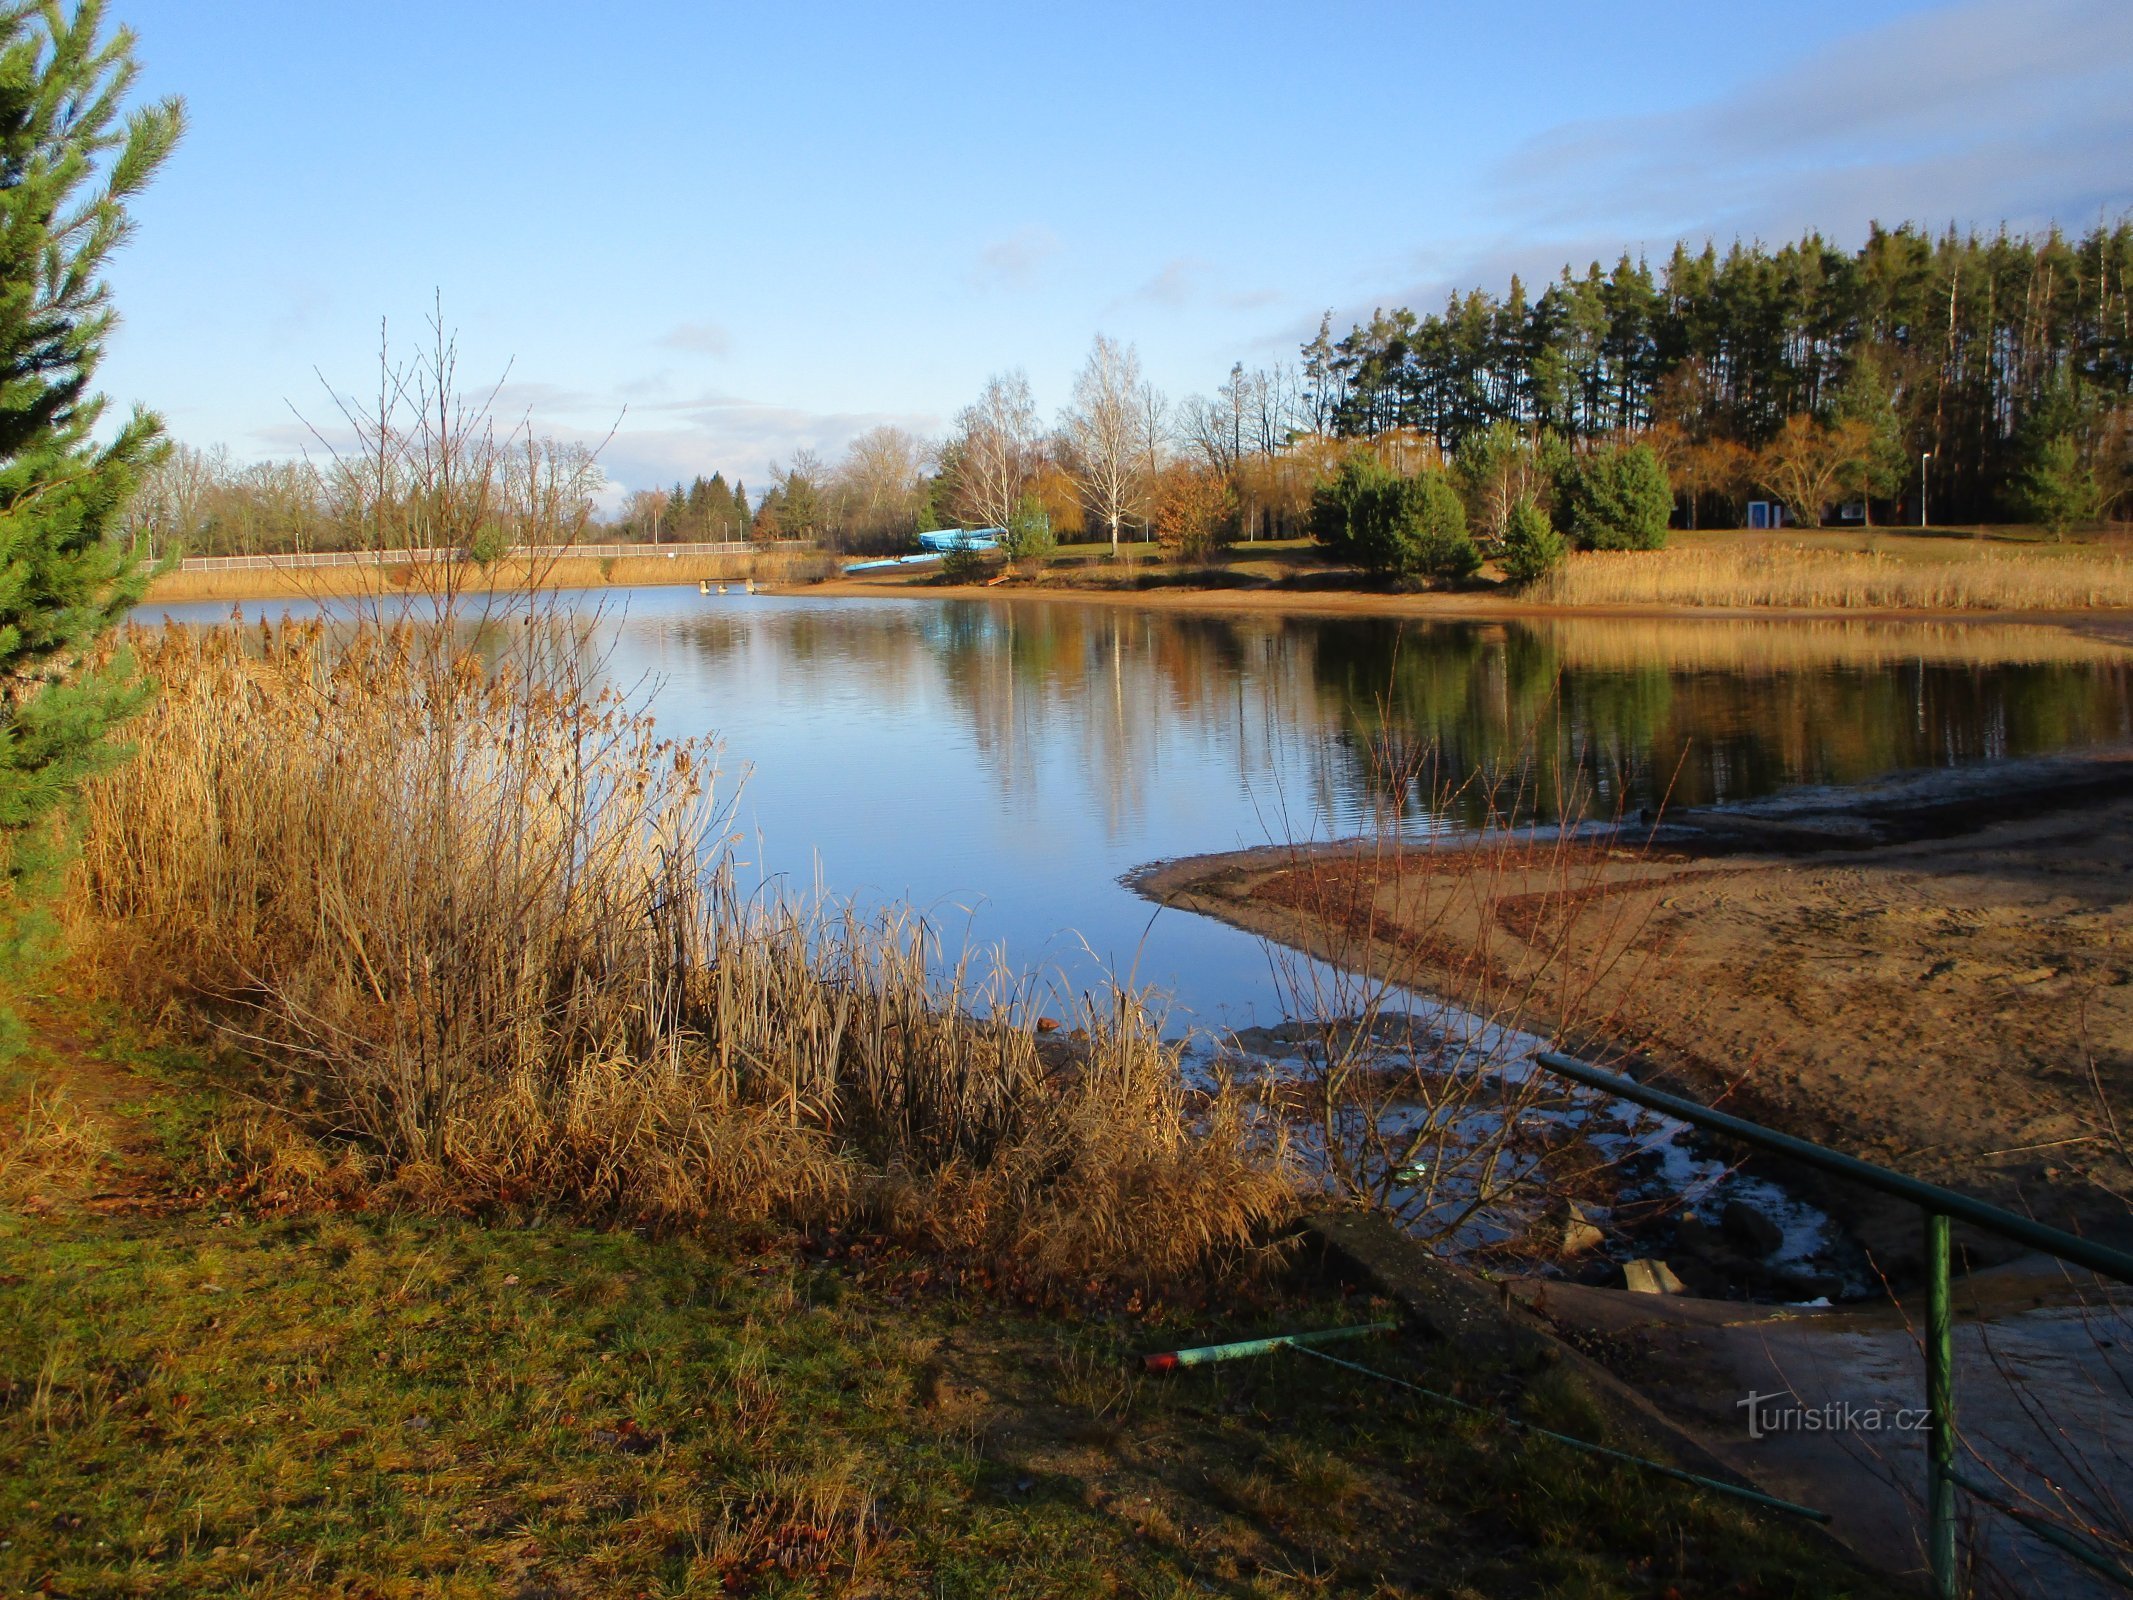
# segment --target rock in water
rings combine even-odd
[[[1603,1233],[1573,1200],[1566,1203],[1558,1237],[1558,1249],[1562,1256],[1573,1257],[1585,1254],[1600,1247],[1604,1241]]]
[[[1784,1241],[1783,1230],[1763,1212],[1739,1200],[1730,1200],[1724,1206],[1720,1217],[1721,1231],[1737,1247],[1759,1259],[1767,1258],[1781,1247]]]
[[[1681,1295],[1686,1293],[1686,1287],[1663,1260],[1641,1259],[1625,1263],[1623,1269],[1625,1287],[1631,1292],[1667,1295]]]

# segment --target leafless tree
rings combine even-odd
[[[1026,375],[1019,370],[990,379],[978,401],[959,414],[954,445],[955,468],[954,503],[959,517],[981,526],[1008,528],[1041,459],[1035,409]]]
[[[1173,438],[1171,405],[1167,397],[1151,383],[1142,383],[1137,391],[1148,484],[1153,484],[1162,469]],[[1152,520],[1145,511],[1142,516],[1144,537],[1153,538]]]
[[[921,492],[921,478],[930,452],[923,441],[901,428],[883,424],[853,438],[833,477],[833,520],[850,539],[871,540],[907,535],[915,523]]]
[[[578,541],[593,515],[595,497],[606,480],[594,451],[582,443],[528,435],[524,437],[504,463],[503,503],[515,544],[564,545]]]
[[[1107,530],[1115,554],[1123,522],[1145,515],[1147,490],[1155,468],[1148,395],[1135,349],[1098,333],[1075,384],[1073,404],[1063,413],[1061,429],[1073,473],[1093,514]]]
[[[623,515],[626,522],[634,526],[650,529],[652,543],[659,543],[660,529],[672,495],[667,490],[654,488],[633,491],[624,502]]]

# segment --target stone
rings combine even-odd
[[[1640,1259],[1627,1262],[1623,1267],[1624,1286],[1629,1292],[1666,1295],[1681,1295],[1686,1293],[1686,1287],[1664,1261],[1655,1259]]]
[[[1566,1257],[1580,1256],[1597,1249],[1604,1243],[1604,1233],[1590,1219],[1584,1210],[1573,1201],[1566,1203],[1557,1242],[1559,1253]]]
[[[1784,1241],[1783,1230],[1762,1211],[1740,1200],[1729,1200],[1723,1208],[1720,1220],[1721,1230],[1727,1239],[1745,1252],[1759,1259],[1767,1258],[1781,1247]]]

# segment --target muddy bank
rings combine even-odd
[[[1465,851],[1352,845],[1264,849],[1162,864],[1137,876],[1136,888],[1166,905],[1202,912],[1337,963],[1501,1013],[1578,1051],[1622,1059],[1693,1094],[1788,1131],[2081,1231],[2133,1243],[2126,1202],[2133,1171],[2115,1128],[2133,1124],[2133,751],[1916,776],[1849,791],[1809,791],[1569,843],[1501,840]],[[1916,1261],[1918,1223],[1910,1208],[1824,1185],[1815,1194],[1898,1280]],[[2005,1258],[1991,1242],[1972,1241],[1980,1259]]]

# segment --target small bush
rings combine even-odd
[[[1545,513],[1530,499],[1522,499],[1513,506],[1506,517],[1503,538],[1503,568],[1509,580],[1522,586],[1537,582],[1561,564],[1567,553],[1566,542]]]
[[[468,548],[467,554],[478,567],[487,570],[509,553],[511,546],[509,535],[503,527],[493,522],[487,522],[478,529]]]
[[[944,554],[940,570],[941,581],[951,584],[967,584],[983,581],[987,574],[988,566],[985,553],[965,543],[957,542]]]
[[[1587,550],[1655,550],[1663,548],[1675,497],[1665,468],[1647,445],[1604,447],[1585,457],[1570,460],[1557,481],[1557,524],[1579,548]]]
[[[1309,525],[1315,539],[1375,575],[1399,578],[1425,577],[1442,581],[1463,579],[1478,569],[1481,557],[1468,533],[1463,502],[1445,474],[1434,470],[1404,480],[1373,459],[1358,457],[1344,463],[1339,473],[1316,493]]]
[[[1011,561],[1041,563],[1049,561],[1056,552],[1057,541],[1049,515],[1034,496],[1024,496],[1006,529],[1002,546]]]

